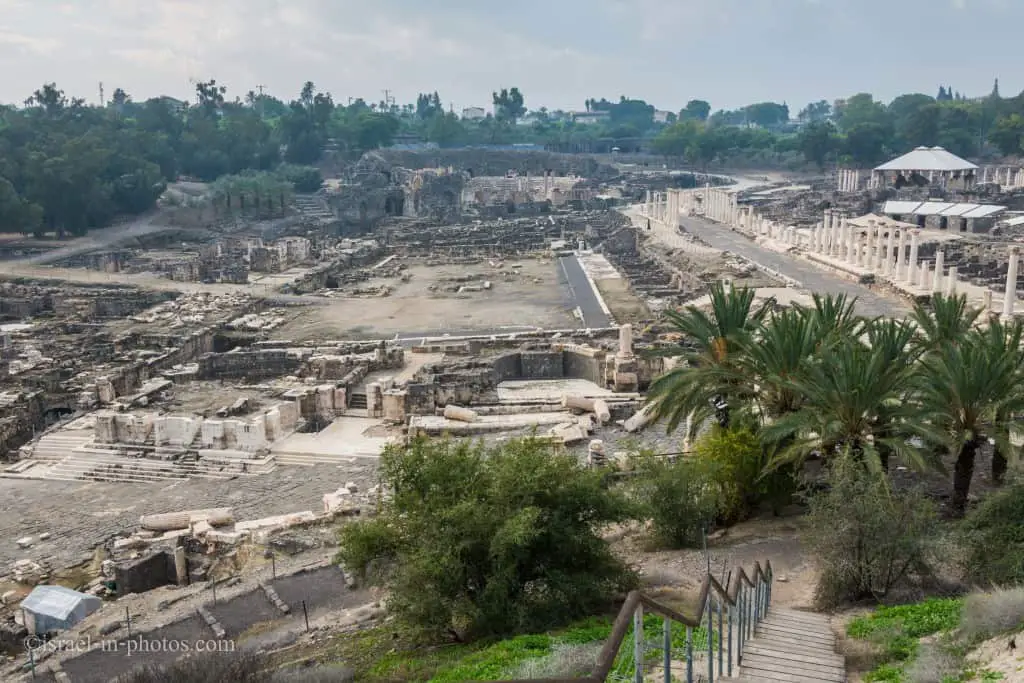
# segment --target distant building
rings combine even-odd
[[[653,117],[654,123],[668,123],[670,117],[674,113],[669,111],[663,110],[655,110]]]
[[[462,110],[461,118],[465,120],[480,120],[486,118],[487,114],[486,109],[479,107],[467,107]]]
[[[177,112],[181,112],[185,110],[189,107],[189,103],[179,99],[168,96],[161,96],[154,98],[165,104],[170,110]]]
[[[586,112],[573,112],[572,117],[573,122],[585,125],[590,125],[608,122],[610,119],[610,112],[606,111],[590,111]]]

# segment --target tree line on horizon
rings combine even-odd
[[[987,98],[968,99],[944,85],[937,96],[905,94],[886,105],[863,93],[832,104],[823,100],[805,106],[793,121],[786,103],[760,102],[732,111],[714,111],[708,101],[693,99],[679,112],[661,112],[642,99],[586,99],[586,111],[601,114],[597,123],[577,122],[571,112],[527,109],[525,94],[517,87],[497,89],[492,96],[493,112],[475,121],[444,107],[439,92],[419,94],[415,103],[350,101],[343,105],[308,81],[291,102],[253,91],[230,100],[226,87],[211,80],[196,84],[194,103],[186,103],[165,97],[136,102],[120,87],[101,107],[67,95],[53,83],[44,85],[20,106],[0,107],[0,232],[79,234],[108,224],[115,216],[149,211],[171,181],[184,177],[209,182],[225,176],[318,164],[326,154],[349,158],[399,142],[429,142],[443,148],[531,143],[553,151],[649,151],[700,165],[750,162],[765,165],[846,163],[864,166],[919,145],[939,145],[965,157],[996,151],[1008,155],[1020,153],[1024,130],[1024,97],[1001,98],[997,86]]]

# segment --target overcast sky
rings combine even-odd
[[[229,98],[262,85],[274,95],[290,100],[308,79],[343,103],[351,96],[380,101],[386,87],[399,103],[413,101],[418,91],[438,91],[447,106],[490,106],[490,92],[503,86],[520,86],[528,108],[582,109],[586,97],[639,97],[663,109],[678,110],[691,98],[707,99],[716,110],[764,100],[786,101],[795,111],[814,99],[834,99],[865,90],[886,101],[903,92],[935,93],[942,83],[973,96],[987,93],[998,76],[1004,96],[1024,89],[1024,61],[1019,52],[1019,32],[1024,23],[1024,0],[70,0],[0,0],[0,101],[20,103],[44,82],[54,81],[69,94],[96,102],[101,80],[108,96],[119,86],[138,101],[161,93],[184,98],[191,93],[190,79],[215,79],[229,88]]]

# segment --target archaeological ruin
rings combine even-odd
[[[922,149],[875,169],[765,181],[599,162],[590,156],[468,150],[370,152],[326,181],[322,190],[254,214],[251,207],[205,205],[201,186],[189,184],[190,205],[170,205],[138,231],[114,227],[60,246],[28,237],[2,243],[0,286],[0,483],[13,513],[0,540],[1,632],[22,633],[16,606],[31,587],[72,568],[88,575],[83,590],[107,598],[224,578],[244,546],[269,547],[292,532],[307,540],[322,522],[371,510],[379,494],[374,475],[382,449],[418,436],[499,440],[531,434],[590,463],[623,460],[638,447],[679,451],[679,441],[652,426],[643,398],[652,381],[678,363],[686,344],[664,320],[663,310],[706,305],[707,283],[723,280],[754,289],[758,297],[787,306],[826,286],[874,297],[895,316],[907,301],[958,291],[995,315],[1017,316],[1024,193],[1018,169],[980,168],[937,149]]]

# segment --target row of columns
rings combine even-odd
[[[704,189],[704,216],[710,220],[731,225],[736,224],[739,211],[738,202],[738,197],[734,192],[713,188],[709,184]]]
[[[645,212],[650,219],[670,223],[675,230],[681,213],[695,214],[699,199],[707,218],[734,226],[754,235],[774,239],[794,247],[804,247],[811,251],[881,275],[904,285],[952,295],[957,292],[958,266],[945,267],[945,252],[937,251],[934,266],[927,260],[918,260],[921,231],[893,228],[869,219],[867,229],[852,224],[845,213],[830,209],[824,211],[823,220],[816,224],[805,243],[796,227],[776,223],[754,212],[753,207],[739,207],[734,193],[705,186],[703,190],[669,190],[665,193],[648,191]],[[1013,246],[1010,251],[1002,314],[1006,319],[1014,315],[1020,256],[1019,247]],[[984,307],[991,310],[992,291],[986,289]]]
[[[996,183],[1000,185],[1004,188],[1014,188],[1024,186],[1024,169],[1018,168],[983,167],[980,172],[980,180],[981,184]]]
[[[860,183],[860,173],[858,170],[844,169],[838,169],[837,188],[839,192],[858,192]]]

